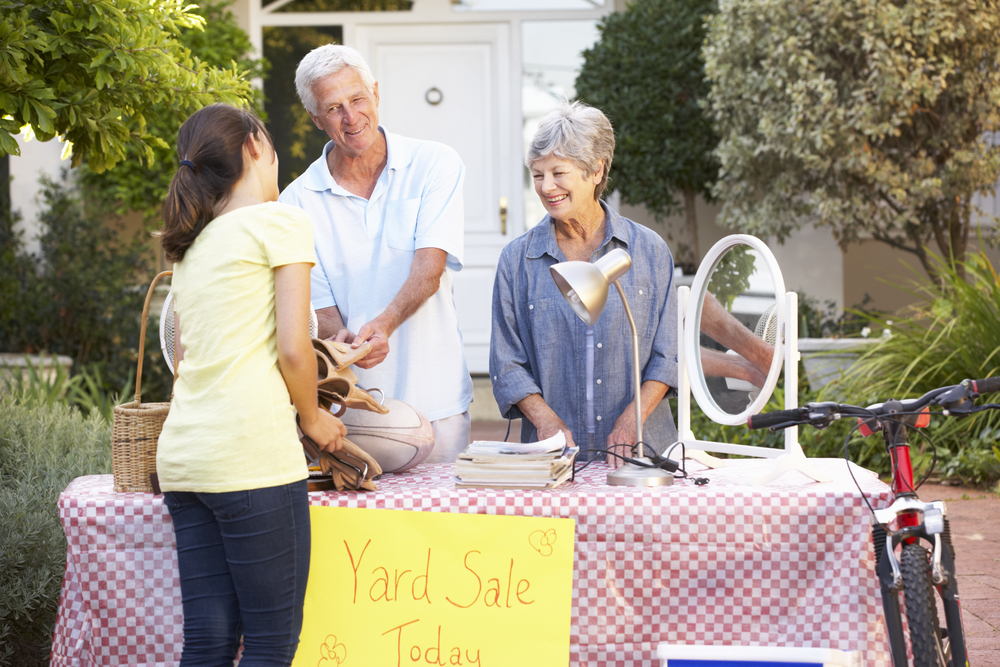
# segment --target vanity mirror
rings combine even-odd
[[[707,416],[717,423],[733,426],[745,424],[749,417],[760,412],[769,400],[784,369],[785,409],[798,408],[797,294],[786,292],[782,275],[773,254],[763,242],[750,235],[732,235],[721,240],[708,252],[697,273],[691,288],[682,287],[678,289],[679,365],[678,434],[688,456],[714,467],[724,464],[724,460],[702,454],[710,452],[776,459],[774,469],[752,481],[763,485],[789,470],[797,470],[818,481],[829,481],[829,476],[816,471],[803,454],[797,438],[798,427],[786,428],[784,448],[780,449],[699,440],[691,429],[691,394]]]

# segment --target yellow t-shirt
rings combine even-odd
[[[315,264],[312,224],[307,214],[299,208],[275,202],[240,208],[210,221],[174,268],[172,283],[174,307],[179,316],[184,357],[179,367],[170,411],[157,444],[157,473],[162,491],[223,492],[284,485],[308,477],[303,450],[296,433],[295,413],[278,365],[275,306],[274,268],[293,263]]]

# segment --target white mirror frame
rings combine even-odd
[[[750,416],[761,411],[770,398],[779,378],[782,364],[785,335],[777,336],[774,353],[765,383],[757,397],[740,413],[731,414],[720,409],[711,395],[705,380],[700,354],[700,325],[705,294],[710,280],[719,263],[728,251],[738,246],[750,246],[763,259],[770,274],[775,294],[778,332],[785,332],[785,322],[788,315],[785,302],[785,288],[781,272],[776,260],[770,249],[755,237],[747,235],[730,235],[717,242],[709,251],[697,271],[691,290],[693,297],[686,306],[685,320],[698,325],[683,328],[683,350],[686,367],[692,369],[691,389],[700,407],[714,422],[726,425],[736,425],[745,424]]]
[[[731,235],[722,239],[711,248],[700,266],[690,291],[685,287],[678,288],[678,328],[681,347],[678,356],[679,375],[678,400],[678,436],[687,456],[712,467],[722,466],[726,461],[704,453],[713,452],[776,459],[775,465],[767,472],[752,479],[752,485],[765,485],[788,471],[796,470],[818,482],[832,482],[832,475],[817,469],[806,459],[798,442],[798,426],[785,429],[784,449],[771,448],[698,440],[691,429],[690,411],[692,389],[699,406],[715,422],[730,425],[745,423],[750,416],[759,412],[771,397],[783,364],[786,390],[784,410],[798,408],[797,293],[785,291],[783,278],[776,260],[768,247],[757,238],[749,235]],[[776,309],[778,313],[778,335],[775,345],[775,351],[765,384],[757,398],[741,413],[734,415],[722,411],[711,397],[703,373],[700,354],[700,321],[703,302],[709,279],[724,254],[737,245],[747,245],[758,251],[770,270],[776,293]],[[688,368],[694,369],[697,382],[691,383]]]

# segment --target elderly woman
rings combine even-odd
[[[494,393],[502,414],[509,419],[522,418],[522,442],[544,439],[562,431],[569,442],[580,445],[582,458],[593,459],[606,451],[629,456],[636,437],[630,327],[618,291],[611,290],[603,314],[591,328],[581,321],[562,297],[548,267],[571,259],[593,262],[618,247],[632,256],[632,268],[620,279],[638,330],[644,443],[659,452],[678,438],[666,395],[677,382],[677,325],[673,258],[664,240],[652,231],[619,215],[600,198],[606,187],[615,144],[612,125],[601,111],[579,103],[565,104],[544,117],[527,152],[526,163],[534,180],[535,190],[548,214],[539,224],[510,243],[501,253],[494,287],[490,366]],[[622,460],[607,452],[607,463],[616,468]]]

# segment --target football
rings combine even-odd
[[[424,415],[407,403],[386,397],[384,405],[390,409],[387,414],[349,408],[340,418],[346,426],[348,439],[366,452],[379,463],[385,473],[404,471],[424,461],[433,449],[435,440],[433,428]]]

